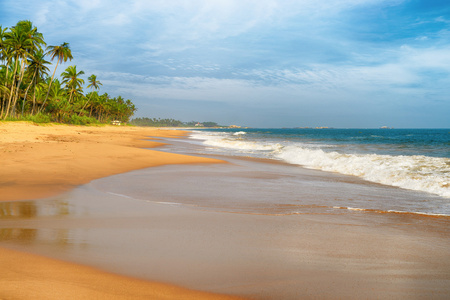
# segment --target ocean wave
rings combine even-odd
[[[335,145],[284,141],[273,141],[247,138],[246,135],[233,135],[240,132],[196,132],[190,137],[202,140],[204,145],[223,150],[230,154],[230,150],[238,155],[244,153],[251,156],[264,157],[281,160],[291,164],[300,165],[307,168],[356,176],[372,182],[413,190],[431,193],[443,197],[450,198],[450,158],[425,156],[421,155],[390,155],[355,153],[344,153],[345,149],[336,151],[339,147]]]
[[[234,136],[242,135],[247,134],[247,133],[243,131],[241,131],[233,133]]]
[[[349,154],[334,152],[326,152],[321,149],[310,149],[298,146],[287,146],[279,153],[274,156],[291,164],[301,165],[305,167],[349,175],[357,176],[369,181],[414,190],[427,192],[450,198],[450,159],[446,158],[429,157],[420,155],[412,156],[399,155],[399,156],[371,154]]]
[[[419,215],[431,217],[449,217],[449,215],[447,214],[432,213],[426,212],[411,212],[407,211],[391,210],[368,209],[349,207],[343,207],[336,206],[332,207],[335,209],[339,209],[355,211],[384,214],[392,214],[413,215]]]
[[[282,148],[282,144],[275,143],[255,141],[239,138],[240,134],[236,136],[235,134],[241,132],[237,132],[232,134],[221,133],[210,132],[206,133],[196,133],[190,136],[191,138],[203,140],[203,144],[209,146],[234,150],[238,152],[251,153],[255,154],[259,151],[270,152],[277,151]]]

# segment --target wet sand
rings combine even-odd
[[[167,283],[195,290],[242,296],[254,299],[448,299],[450,291],[450,218],[405,214],[363,212],[335,209],[329,205],[309,205],[321,199],[325,201],[363,197],[389,200],[389,196],[406,197],[413,195],[398,189],[357,181],[348,177],[256,161],[227,158],[229,164],[159,166],[98,179],[62,194],[35,201],[0,202],[0,246],[17,251],[25,251],[74,263],[71,268],[81,265],[89,266],[103,278],[120,274],[132,278]],[[0,278],[0,297],[17,295],[18,290],[4,289],[5,284],[17,284],[17,278],[24,276],[28,261],[18,258],[8,265],[9,259],[0,263],[21,276]],[[37,282],[51,287],[55,280],[50,277]],[[36,274],[30,274],[28,284],[36,282]],[[93,285],[80,282],[78,286],[91,289]],[[102,287],[102,293],[111,295],[111,289]],[[62,272],[63,267],[54,267],[54,272]],[[140,289],[126,288],[128,292]]]
[[[0,299],[36,299],[40,300],[57,299],[106,299],[184,299],[188,300],[201,299],[237,299],[236,297],[232,297],[186,289],[166,284],[135,279],[98,270],[91,267],[64,262],[37,255],[0,248],[0,265],[2,269],[0,280]]]
[[[446,299],[450,293],[449,230],[449,219],[409,215],[335,211],[318,211],[287,215],[276,213],[253,213],[242,207],[239,213],[222,206],[218,209],[190,204],[167,203],[167,199],[160,198],[158,202],[128,196],[126,184],[112,192],[108,187],[112,184],[117,187],[117,180],[127,182],[127,176],[132,176],[133,172],[94,181],[65,194],[45,200],[2,203],[0,211],[11,213],[0,223],[1,246],[16,250],[27,251],[133,278],[167,283],[191,289],[217,293],[223,293],[257,299]],[[232,171],[234,165],[221,165],[219,175],[212,171],[210,177],[223,176],[224,168]],[[154,172],[159,172],[167,167],[157,167]],[[178,167],[168,166],[174,173]],[[180,171],[190,168],[180,166]]]

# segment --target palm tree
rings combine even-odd
[[[48,46],[47,49],[52,61],[56,58],[57,58],[57,62],[53,73],[50,81],[48,89],[47,94],[42,107],[44,107],[49,95],[51,87],[58,64],[64,61],[65,63],[68,59],[71,60],[73,59],[70,48],[68,43],[65,42],[59,46]]]
[[[88,88],[92,89],[89,95],[83,96],[83,88],[84,80],[79,77],[84,74],[83,70],[77,73],[76,66],[70,66],[62,74],[62,83],[55,77],[56,71],[60,63],[73,59],[68,43],[64,43],[58,46],[52,46],[42,49],[46,44],[41,33],[33,25],[31,21],[20,21],[11,28],[4,28],[0,25],[0,120],[11,116],[17,118],[17,108],[22,106],[22,116],[27,111],[33,115],[36,111],[41,112],[45,110],[46,114],[50,115],[60,121],[75,121],[73,113],[79,111],[79,115],[86,113],[85,109],[90,111],[89,115],[95,117],[101,122],[106,122],[112,118],[126,120],[133,114],[136,109],[129,99],[125,101],[121,96],[113,98],[106,93],[100,96],[97,91],[102,84],[98,81],[96,76],[92,75],[88,78],[89,82]],[[49,55],[52,61],[56,59],[56,63],[51,78],[47,78],[49,70],[45,55]],[[82,96],[82,101],[78,100],[78,96]]]
[[[8,95],[9,97],[9,88],[4,84],[0,84],[0,95],[1,99],[5,99]],[[6,74],[4,74],[3,69],[0,73],[0,81],[5,82],[6,82]],[[4,110],[4,105],[3,101],[0,101],[1,110],[0,113],[0,118],[2,117]]]
[[[21,77],[21,74],[25,67],[25,59],[28,54],[28,50],[32,48],[32,43],[25,31],[23,26],[17,26],[12,27],[9,31],[5,33],[5,37],[3,42],[9,50],[9,57],[7,58],[10,62],[14,62],[14,69],[12,77],[12,81],[9,87],[10,93],[6,109],[5,114],[2,118],[6,118],[10,112],[10,108],[14,111],[15,100],[11,108],[11,105],[14,95],[17,95],[18,91],[16,92],[20,87],[20,81],[16,78],[18,66],[20,65],[19,78]]]
[[[126,110],[126,122],[128,122],[130,118],[137,110],[137,109],[130,99],[127,99],[126,102],[127,109]]]
[[[94,90],[95,89],[99,89],[100,87],[98,86],[103,84],[99,81],[97,79],[96,75],[92,74],[88,79],[90,84],[86,87],[91,88]]]
[[[86,73],[83,72],[85,71],[81,71],[77,72],[76,67],[77,66],[69,66],[61,75],[63,79],[62,83],[66,85],[64,86],[68,89],[69,95],[69,103],[71,103],[71,101],[74,97],[75,96],[82,94],[82,85],[84,84],[84,80],[78,77]]]
[[[0,104],[1,108],[0,115],[0,119],[2,118],[6,103],[6,99],[9,95],[9,88],[7,84],[8,78],[8,70],[9,72],[8,63],[11,57],[10,52],[4,40],[6,35],[5,35],[7,28],[3,29],[0,25],[0,62],[4,62],[6,65],[1,65],[0,84],[0,97],[1,95]]]
[[[41,49],[35,53],[33,57],[29,59],[29,67],[28,69],[32,77],[24,97],[25,98],[27,97],[28,89],[34,84],[33,103],[31,114],[35,113],[34,112],[35,106],[35,101],[36,87],[42,79],[43,75],[48,75],[49,68],[45,65],[50,63],[44,59],[45,55],[43,51]],[[24,105],[22,107],[22,114],[23,116]]]
[[[48,78],[46,84],[40,84],[37,90],[37,97],[40,101],[42,106],[40,110],[44,110],[51,115],[55,120],[59,121],[61,114],[61,110],[68,104],[66,91],[62,86],[58,78],[54,78],[51,88],[48,100],[46,103],[46,106],[44,106],[44,98],[48,90],[48,86],[50,82],[50,78]]]
[[[25,33],[28,37],[30,39],[31,45],[28,51],[28,61],[26,61],[29,68],[31,63],[36,64],[36,61],[40,61],[39,64],[49,63],[44,60],[44,53],[42,47],[46,45],[42,33],[38,32],[36,27],[34,27],[31,21],[20,21],[17,26],[21,26]],[[38,74],[33,74],[29,84],[24,95],[23,103],[22,108],[22,114],[23,116],[23,111],[27,97],[28,91],[32,84],[34,80]],[[40,66],[40,72],[44,66],[47,72],[48,69],[45,65]],[[22,80],[25,72],[23,72],[21,76],[21,82]],[[34,72],[29,72],[30,75]]]
[[[7,59],[7,54],[6,56],[7,50],[7,45],[4,40],[6,36],[6,30],[9,28],[5,27],[4,30],[1,25],[0,27],[0,62],[2,61],[6,61]]]
[[[110,98],[110,97],[106,92],[98,97],[94,98],[94,110],[95,110],[94,114],[97,119],[101,122],[102,122],[104,113],[106,111],[107,107],[107,103]]]
[[[86,87],[91,88],[92,88],[92,92],[95,90],[99,89],[99,86],[103,84],[99,81],[97,79],[96,75],[92,74],[89,78],[88,76],[88,80],[90,84]],[[79,115],[81,115],[81,113],[90,101],[92,97],[93,93],[92,93],[90,93],[90,97],[89,98],[84,105],[80,111]]]
[[[92,91],[94,92],[90,92],[89,95],[90,100],[91,100],[89,105],[85,105],[88,106],[85,108],[89,108],[89,117],[91,117],[94,110],[95,108],[96,110],[96,104],[100,101],[98,100],[100,96],[97,91]]]
[[[3,43],[6,44],[6,49],[10,49],[10,55],[9,60],[14,62],[14,68],[11,85],[10,86],[10,94],[4,118],[6,118],[10,112],[10,106],[12,113],[15,113],[16,105],[23,78],[25,74],[25,68],[27,64],[27,58],[32,57],[35,51],[42,49],[41,45],[45,45],[42,34],[38,32],[36,27],[33,26],[31,21],[20,21],[7,32],[5,33]],[[20,70],[17,69],[20,65]],[[15,77],[18,73],[18,78]],[[12,105],[10,104],[12,99]]]

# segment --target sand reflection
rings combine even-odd
[[[32,218],[43,216],[66,216],[70,214],[69,205],[65,199],[61,198],[50,200],[26,201],[0,202],[0,219],[19,218],[23,219]]]
[[[31,242],[35,240],[37,235],[37,231],[36,229],[24,228],[1,228],[0,231],[0,241],[14,241],[27,242]]]
[[[55,221],[63,221],[72,214],[71,205],[62,197],[53,199],[33,201],[24,201],[0,202],[0,242],[13,243],[31,245],[51,245],[59,248],[80,245],[86,246],[80,239],[75,239],[71,228],[67,228],[55,226]]]
[[[0,202],[0,218],[8,218],[12,217],[27,218],[32,218],[36,216],[38,211],[36,203],[32,201],[18,201],[16,202]]]

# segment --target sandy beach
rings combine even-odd
[[[54,125],[34,125],[24,122],[0,122],[0,150],[1,156],[0,189],[0,201],[35,199],[56,195],[97,178],[148,167],[169,164],[202,163],[219,162],[215,160],[156,152],[143,149],[161,146],[163,143],[148,141],[149,137],[174,137],[184,135],[182,131],[105,126],[97,127]],[[100,271],[87,267],[67,263],[28,253],[0,249],[2,275],[0,281],[0,299],[183,299],[222,298],[222,296],[199,292],[158,283],[132,279]]]
[[[387,199],[391,196],[409,198],[410,192],[333,174],[262,161],[225,157],[218,159],[153,150],[171,150],[163,145],[184,134],[180,131],[126,127],[37,126],[24,123],[0,123],[0,150],[3,165],[0,175],[0,258],[2,273],[0,280],[0,299],[74,299],[120,299],[224,299],[235,296],[251,299],[448,299],[450,292],[450,218],[393,213],[362,212],[298,205],[300,213],[286,213],[284,200],[294,196],[306,199],[332,199],[341,197]],[[186,153],[188,146],[175,142],[170,146]],[[146,141],[150,136],[164,140]],[[282,204],[274,204],[274,197]]]
[[[129,171],[148,167],[166,164],[201,163],[218,162],[210,159],[184,156],[145,150],[141,148],[151,148],[164,145],[156,141],[148,141],[149,137],[170,137],[183,136],[184,132],[175,130],[149,129],[134,127],[117,127],[111,126],[95,127],[59,125],[33,125],[21,122],[0,122],[0,151],[2,159],[2,172],[0,176],[0,200],[12,200],[35,199],[49,196],[69,190],[77,185],[84,184],[94,179]]]

